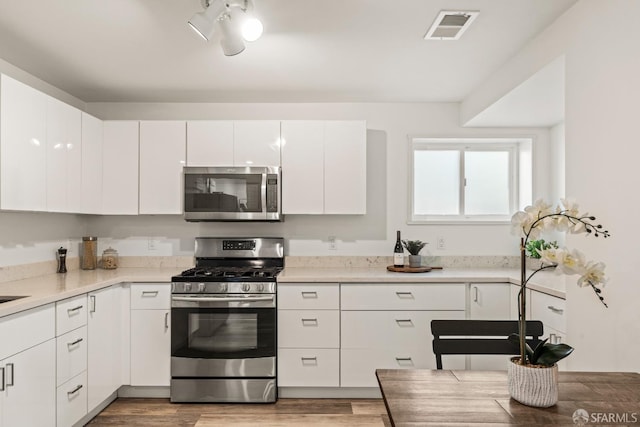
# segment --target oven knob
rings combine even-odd
[[[250,291],[251,287],[250,284],[246,283],[245,282],[242,286],[242,290],[245,292],[246,292]]]
[[[184,288],[185,286],[185,292],[190,292],[191,290],[191,283],[185,283]]]
[[[199,283],[198,286],[198,292],[203,293],[205,290],[205,283]]]
[[[226,293],[228,289],[228,285],[226,283],[222,283],[221,286],[221,292]]]
[[[263,292],[264,290],[264,285],[262,284],[258,284],[257,287],[258,292]]]

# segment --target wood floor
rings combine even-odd
[[[391,426],[382,399],[280,399],[274,404],[171,404],[168,399],[150,399],[118,398],[87,425],[94,426],[169,426],[192,427],[227,426],[231,427],[280,426]]]

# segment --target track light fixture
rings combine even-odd
[[[193,30],[208,42],[218,30],[221,36],[221,46],[226,56],[233,56],[242,52],[245,48],[244,41],[255,41],[261,36],[263,29],[262,23],[256,17],[252,16],[253,6],[253,0],[202,0],[204,11],[194,14],[188,23]]]

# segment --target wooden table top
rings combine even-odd
[[[584,425],[640,426],[640,374],[616,372],[559,372],[559,401],[555,406],[548,408],[531,408],[511,399],[508,392],[506,371],[437,370],[379,369],[376,374],[392,426],[509,426],[513,425],[528,426],[570,426],[581,425],[572,418],[579,408],[587,412],[588,422]]]

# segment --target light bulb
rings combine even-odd
[[[251,18],[246,19],[242,27],[242,35],[245,40],[249,42],[252,42],[258,39],[262,34],[263,30],[263,26],[260,20],[256,18],[251,17]]]

